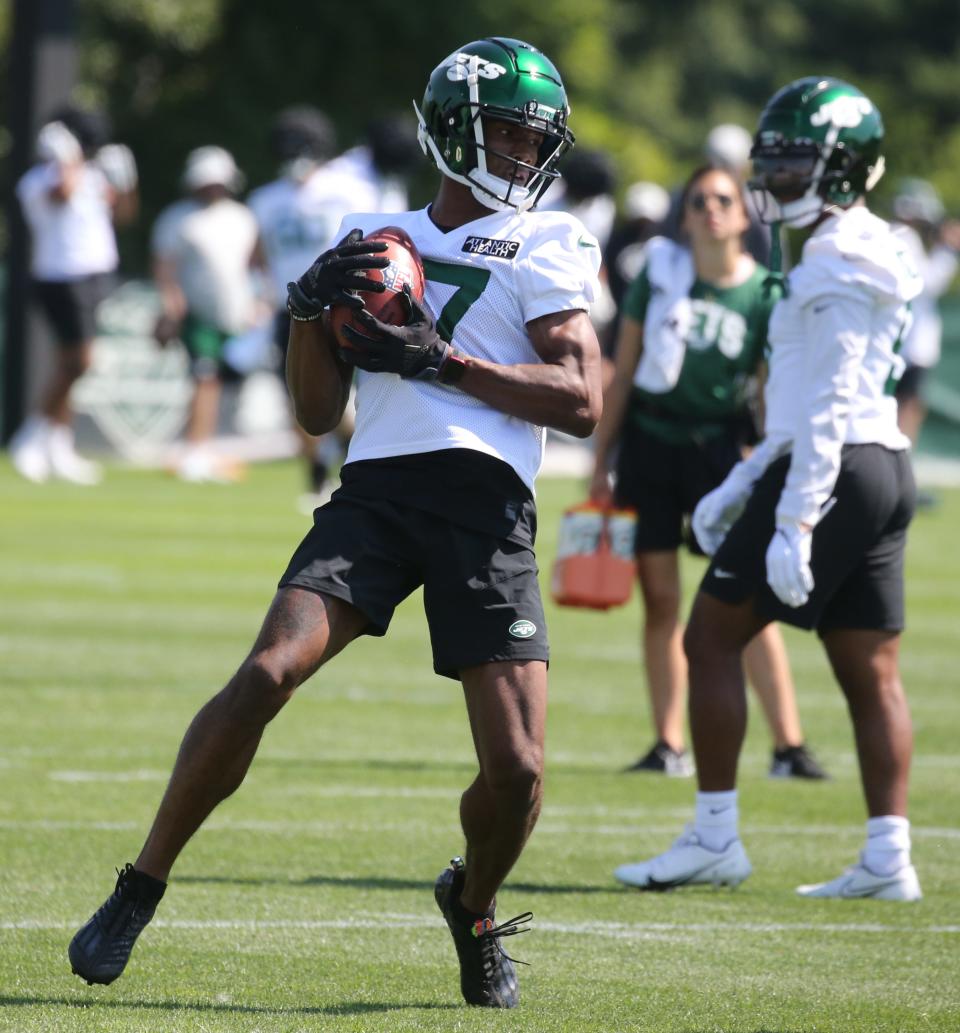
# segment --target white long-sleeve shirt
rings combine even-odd
[[[895,451],[909,448],[909,441],[897,426],[897,406],[891,390],[904,365],[897,352],[910,323],[909,302],[919,294],[923,284],[898,238],[886,223],[859,205],[831,216],[807,239],[799,263],[788,276],[788,294],[776,304],[769,327],[770,357],[765,396],[767,441],[763,450],[772,457],[792,451],[790,470],[777,509],[777,519],[815,525],[838,477],[843,444],[878,443]]]

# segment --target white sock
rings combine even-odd
[[[891,875],[910,864],[910,853],[911,845],[909,820],[904,817],[892,815],[871,818],[866,821],[867,835],[866,845],[862,855],[862,862],[866,868],[878,875],[885,876]]]
[[[738,793],[736,789],[728,791],[716,792],[697,792],[695,811],[694,830],[701,844],[709,850],[719,851],[724,849],[734,840],[739,838],[738,827]]]
[[[53,426],[47,418],[41,413],[34,413],[27,417],[15,434],[11,443],[11,447],[16,445],[23,446],[37,442],[45,442]]]

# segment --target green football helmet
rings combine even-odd
[[[575,140],[567,125],[569,110],[566,93],[558,71],[545,55],[527,43],[507,38],[489,38],[467,44],[447,57],[431,74],[420,109],[414,104],[419,123],[418,138],[424,153],[431,158],[442,173],[470,187],[473,195],[480,203],[496,211],[524,211],[533,207],[551,181],[559,177],[555,164]],[[536,129],[544,137],[534,166],[493,150],[485,141],[484,121],[487,117]],[[494,175],[488,170],[488,154],[509,161],[512,172],[508,178]]]
[[[765,222],[780,221],[791,227],[808,226],[828,207],[848,207],[876,185],[884,172],[884,159],[880,152],[884,129],[879,111],[861,91],[842,80],[826,77],[805,77],[786,85],[771,98],[761,114],[752,150],[753,168],[750,189],[762,192],[760,207]]]

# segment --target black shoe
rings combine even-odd
[[[690,777],[694,772],[693,764],[685,750],[676,751],[661,739],[643,756],[631,765],[623,769],[624,772],[639,772],[643,771],[663,774],[673,777]]]
[[[529,911],[498,926],[494,925],[494,911],[472,922],[459,918],[456,907],[464,884],[464,863],[461,857],[454,857],[450,866],[441,873],[435,884],[435,898],[453,937],[460,964],[462,994],[467,1004],[495,1008],[514,1008],[519,1002],[519,992],[514,959],[510,958],[501,947],[500,938],[529,931],[518,926],[531,920],[533,916]]]
[[[114,892],[93,916],[76,934],[70,943],[68,952],[72,971],[90,984],[109,984],[123,972],[137,938],[152,917],[166,887],[166,883],[136,871],[129,862],[122,871],[118,870],[118,878]]]
[[[815,780],[821,780],[829,778],[827,774],[804,744],[777,749],[773,751],[769,775],[773,778],[795,778]]]

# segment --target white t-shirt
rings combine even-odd
[[[801,261],[788,275],[788,294],[775,305],[769,325],[769,375],[765,390],[766,432],[765,450],[774,455],[792,449],[791,468],[777,510],[778,518],[814,524],[831,493],[839,471],[841,449],[844,444],[877,443],[898,451],[909,447],[909,441],[897,427],[897,405],[891,389],[905,366],[897,351],[910,323],[909,304],[923,286],[900,241],[887,224],[860,205],[830,217],[814,231],[803,247]]]
[[[226,333],[239,333],[249,326],[254,314],[255,295],[249,262],[258,236],[256,219],[245,205],[231,198],[223,198],[208,205],[202,205],[194,199],[184,199],[169,206],[160,213],[153,227],[151,248],[154,256],[173,261],[190,313]]]
[[[454,345],[465,354],[500,364],[536,364],[541,362],[527,334],[525,324],[546,314],[588,309],[598,295],[599,245],[578,220],[562,212],[493,213],[446,233],[436,227],[425,210],[393,214],[390,222],[406,230],[418,247],[426,271],[426,304]],[[403,379],[397,375],[357,371],[357,425],[349,447],[347,462],[458,448],[472,449],[507,462],[531,491],[543,458],[544,429],[498,411],[454,387]],[[340,235],[355,225],[367,233],[381,227],[383,214],[349,215],[339,230]]]
[[[60,184],[61,176],[58,164],[52,162],[33,166],[23,175],[16,186],[16,192],[32,236],[31,273],[36,280],[61,282],[114,271],[118,264],[117,246],[112,222],[111,189],[103,173],[92,164],[86,163],[80,168],[76,188],[66,201],[55,201],[49,193]]]
[[[335,162],[316,168],[302,183],[285,176],[254,190],[247,201],[257,220],[278,306],[286,300],[288,282],[298,280],[321,253],[337,242],[335,232],[346,215],[355,211],[380,211],[378,193],[369,182],[353,177],[347,167]]]

